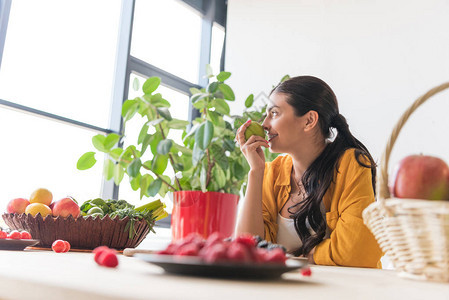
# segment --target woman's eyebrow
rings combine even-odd
[[[267,108],[267,112],[269,112],[274,108],[278,108],[280,107],[276,105],[272,105],[274,106],[271,106]]]

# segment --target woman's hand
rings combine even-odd
[[[255,135],[252,136],[246,141],[244,133],[251,122],[251,120],[249,120],[241,126],[238,130],[236,136],[236,140],[241,150],[244,155],[250,166],[251,170],[263,170],[265,167],[265,158],[264,153],[261,147],[269,148],[268,142],[263,138],[259,136]]]

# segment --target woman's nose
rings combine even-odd
[[[267,116],[262,123],[262,126],[265,131],[268,131],[269,129],[269,122]]]

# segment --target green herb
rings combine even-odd
[[[165,210],[166,205],[159,200],[153,201],[137,208],[130,204],[124,200],[114,200],[112,199],[106,200],[99,198],[86,201],[80,206],[81,214],[85,217],[90,217],[88,216],[97,217],[95,216],[103,217],[107,215],[112,219],[116,218],[121,219],[128,217],[129,220],[125,227],[125,232],[129,232],[129,238],[131,239],[136,235],[135,223],[144,220],[148,225],[150,230],[155,233],[153,228],[155,221],[159,220],[168,216],[168,214]]]

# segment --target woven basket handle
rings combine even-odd
[[[379,174],[377,182],[377,192],[380,204],[383,205],[384,203],[384,199],[390,198],[390,192],[388,186],[388,168],[390,155],[392,151],[393,147],[402,128],[411,115],[419,106],[425,102],[431,97],[436,94],[448,88],[449,88],[449,82],[447,82],[430,90],[415,101],[403,114],[395,126],[387,143],[386,148],[381,158],[380,174]]]

